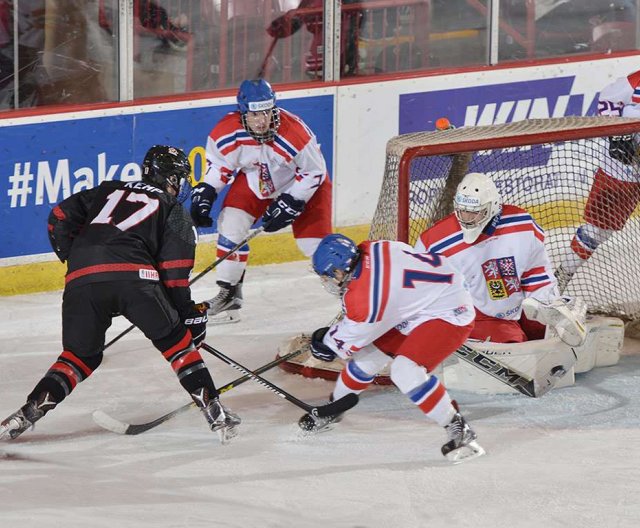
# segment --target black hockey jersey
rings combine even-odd
[[[188,314],[192,304],[189,285],[189,276],[195,260],[196,233],[189,214],[174,198],[159,188],[140,182],[105,181],[95,188],[77,193],[64,200],[54,208],[49,216],[48,234],[52,247],[62,262],[67,261],[66,289],[92,282],[124,280],[162,281],[181,316]]]

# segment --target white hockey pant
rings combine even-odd
[[[221,211],[218,218],[218,232],[219,236],[218,249],[218,254],[226,253],[230,249],[229,244],[236,245],[247,237],[255,220],[252,216],[243,210],[231,207],[224,207]],[[241,249],[219,264],[216,268],[216,276],[217,280],[224,281],[234,285],[239,282],[246,267],[246,260],[250,251]],[[221,243],[224,239],[227,243]]]

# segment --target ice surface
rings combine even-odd
[[[301,440],[296,423],[303,412],[252,381],[225,393],[222,400],[243,418],[239,437],[223,447],[195,409],[139,436],[124,437],[100,429],[90,417],[99,408],[119,418],[141,423],[157,417],[189,401],[168,364],[137,329],[107,350],[101,369],[79,386],[65,402],[17,440],[0,443],[0,527],[41,528],[190,527],[297,527],[402,528],[637,527],[640,522],[640,342],[627,340],[620,364],[579,375],[575,386],[552,391],[539,400],[517,395],[490,396],[452,390],[488,455],[458,466],[449,465],[439,452],[446,435],[393,388],[374,387],[334,430]],[[240,324],[209,328],[208,342],[250,368],[270,362],[284,338],[325,325],[337,313],[338,301],[327,294],[304,262],[249,268],[244,290],[246,303]],[[60,352],[60,292],[1,298],[0,391],[0,419],[14,411]],[[331,382],[301,378],[275,369],[264,376],[306,402],[323,402],[332,389]],[[205,358],[220,386],[240,374],[208,354]],[[196,300],[207,298],[217,291],[213,272],[194,287]],[[108,340],[129,325],[120,318],[109,332]]]

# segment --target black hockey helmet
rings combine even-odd
[[[146,183],[160,188],[169,192],[169,187],[173,192],[170,193],[175,195],[179,203],[183,203],[190,194],[191,184],[190,180],[191,166],[187,156],[181,149],[172,146],[156,145],[148,149],[142,164],[142,180]]]

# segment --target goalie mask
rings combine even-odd
[[[455,215],[462,229],[464,243],[473,244],[478,238],[491,219],[500,213],[502,203],[500,195],[493,181],[487,175],[480,173],[468,173],[459,184],[454,200],[454,207]]]
[[[183,151],[177,147],[157,145],[150,148],[147,152],[142,164],[142,181],[148,184],[159,188],[176,197],[178,202],[182,203],[190,196],[191,186],[190,178],[191,168],[189,160]]]
[[[258,79],[254,80],[246,80],[241,83],[237,97],[238,108],[241,114],[242,125],[249,135],[259,143],[264,143],[273,140],[280,124],[280,115],[278,107],[276,105],[276,96],[270,84],[265,79]]]
[[[330,293],[334,295],[341,295],[345,290],[352,277],[359,258],[359,250],[353,241],[347,237],[341,234],[331,234],[322,239],[312,257],[312,264],[314,272],[320,276],[324,288]]]

